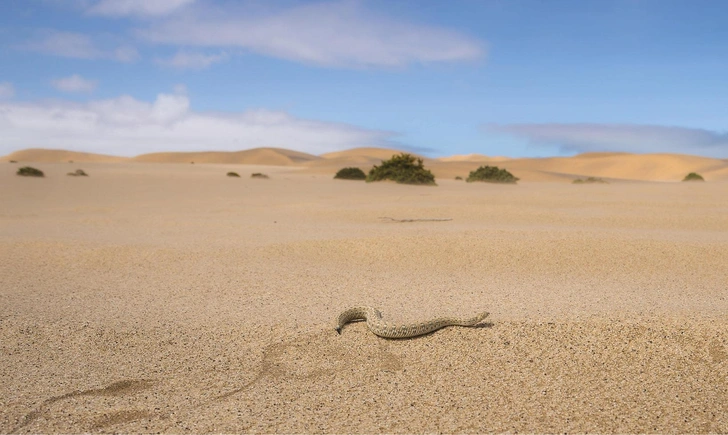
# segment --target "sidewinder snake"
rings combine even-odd
[[[419,323],[405,324],[400,325],[390,324],[383,320],[381,312],[375,308],[364,306],[358,306],[345,309],[338,317],[337,320],[336,331],[340,334],[344,325],[355,320],[366,320],[368,328],[375,334],[381,337],[388,338],[408,338],[426,334],[447,326],[462,326],[469,327],[474,326],[479,323],[490,314],[487,312],[482,312],[470,318],[441,317]]]

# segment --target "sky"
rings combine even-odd
[[[527,157],[568,156],[586,152],[681,153],[728,159],[728,0],[341,0],[325,1],[265,0],[2,0],[0,7],[0,156],[25,148],[51,148],[126,156],[165,151],[234,151],[262,147],[277,147],[318,154],[360,147],[395,148],[433,157],[475,153],[491,156]]]

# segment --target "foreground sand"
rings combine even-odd
[[[339,181],[291,167],[122,163],[46,164],[35,165],[46,172],[45,180],[15,177],[16,164],[0,166],[0,432],[629,432],[728,432],[728,182],[682,183],[619,182],[606,185],[523,183],[516,186],[475,185],[441,179],[437,188]],[[383,340],[372,335],[361,322],[347,326],[339,337],[331,322],[344,306],[363,303],[378,306],[389,318],[408,322],[440,314],[470,315],[484,309],[492,314],[480,328],[449,328],[412,340]],[[91,175],[87,178],[64,176],[78,166]],[[453,220],[396,223],[380,218]],[[270,180],[249,179],[251,172],[268,172]],[[224,177],[228,169],[241,173],[240,180]]]

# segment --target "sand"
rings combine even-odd
[[[512,187],[439,179],[437,188],[332,180],[333,171],[322,175],[303,164],[278,166],[125,162],[111,163],[37,163],[47,176],[41,179],[14,176],[18,165],[2,163],[0,172],[0,433],[127,432],[135,433],[264,432],[292,433],[533,432],[630,432],[689,433],[728,432],[728,181],[689,183],[621,180],[603,186],[525,180]],[[372,335],[361,322],[349,325],[337,336],[332,323],[342,308],[356,303],[379,307],[390,320],[411,321],[438,315],[470,315],[485,309],[492,315],[478,328],[448,328],[412,340],[385,340]],[[397,223],[384,218],[453,220]],[[67,171],[83,168],[90,177],[66,177]],[[269,174],[269,180],[248,178],[253,171]],[[225,177],[227,171],[240,172],[241,178]]]

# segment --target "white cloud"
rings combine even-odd
[[[160,65],[166,66],[179,69],[205,69],[214,63],[223,61],[227,59],[228,55],[224,53],[208,55],[203,53],[184,51],[178,51],[173,57],[164,59],[160,58],[155,61]]]
[[[152,17],[166,15],[191,4],[196,0],[100,0],[87,9],[87,14],[116,17],[127,16],[147,16]]]
[[[257,147],[282,147],[316,154],[361,146],[388,146],[393,133],[364,129],[349,125],[302,119],[281,111],[251,110],[240,113],[204,113],[191,110],[189,98],[183,93],[184,89],[177,87],[175,94],[159,94],[154,102],[141,101],[129,96],[79,103],[56,101],[32,103],[0,102],[0,129],[3,133],[3,140],[0,144],[0,156],[18,149],[33,147],[45,147],[124,155],[133,155],[156,151],[230,150],[239,150]]]
[[[9,82],[0,82],[0,99],[7,99],[12,98],[15,94],[15,90],[13,85]]]
[[[186,10],[137,31],[138,35],[152,43],[204,47],[241,48],[269,56],[323,66],[344,67],[398,67],[413,63],[444,62],[478,59],[484,55],[484,47],[481,41],[444,28],[409,23],[373,13],[364,7],[364,3],[356,1],[339,1],[335,2],[302,3],[294,7],[273,10],[269,4],[265,10],[239,7],[228,4],[224,11],[206,4]]]
[[[90,35],[71,32],[49,31],[37,38],[24,44],[20,47],[41,53],[63,57],[79,59],[109,59],[121,62],[131,62],[135,61],[140,57],[135,49],[127,45],[120,46],[115,49],[99,47],[94,41]]]
[[[97,81],[86,79],[77,74],[68,77],[52,80],[52,85],[58,90],[65,92],[92,92],[97,87]]]
[[[720,156],[728,157],[728,133],[724,133],[701,129],[648,125],[614,124],[515,124],[511,125],[486,125],[487,130],[505,133],[525,138],[537,145],[556,145],[565,151],[576,152],[617,151],[639,153],[657,153],[666,152]]]

